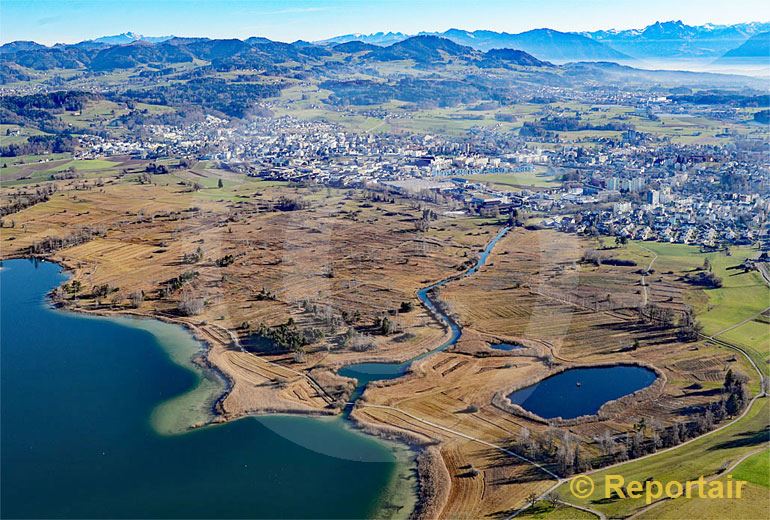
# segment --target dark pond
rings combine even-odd
[[[596,413],[604,403],[632,393],[648,386],[654,382],[657,376],[654,371],[643,367],[631,365],[621,365],[619,366],[574,368],[549,377],[540,382],[513,392],[508,396],[511,402],[546,419],[558,417],[568,419]]]
[[[511,351],[523,349],[524,347],[518,344],[504,343],[494,344],[490,345],[490,348],[497,350],[507,351]]]

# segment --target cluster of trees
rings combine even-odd
[[[421,217],[416,221],[415,226],[415,230],[423,232],[429,229],[431,221],[437,220],[438,216],[434,210],[428,208],[424,208]]]
[[[513,446],[514,449],[522,453],[529,458],[545,461],[556,464],[556,470],[559,474],[567,476],[577,472],[581,472],[590,469],[590,464],[580,447],[578,439],[570,432],[553,428],[548,429],[544,434],[535,436],[526,427],[521,430],[520,436]]]
[[[662,327],[666,329],[677,327],[677,338],[681,341],[696,341],[701,333],[703,327],[695,318],[694,314],[691,308],[687,307],[680,313],[677,320],[677,313],[669,308],[663,307],[655,303],[649,303],[639,308],[639,317],[641,321]]]
[[[250,112],[252,104],[257,100],[278,96],[285,85],[281,83],[234,83],[218,78],[206,77],[191,79],[185,82],[176,82],[147,90],[130,90],[124,93],[126,98],[147,103],[174,106],[196,106],[216,111],[234,117],[243,118]]]
[[[117,291],[119,289],[111,287],[109,284],[105,284],[97,285],[92,288],[92,297],[98,300],[106,297],[113,292]]]
[[[279,350],[296,352],[303,351],[304,347],[324,337],[323,333],[320,329],[312,328],[302,331],[296,324],[293,318],[290,317],[287,322],[273,327],[270,327],[261,322],[252,336],[261,342],[268,342],[272,348]]]
[[[375,332],[381,335],[385,335],[386,336],[396,332],[397,328],[396,324],[387,316],[380,316],[375,318],[373,326]]]
[[[228,254],[224,256],[215,260],[215,264],[219,267],[226,267],[233,264],[235,260],[235,256],[231,254]]]
[[[694,285],[701,286],[712,289],[722,287],[723,283],[721,278],[711,271],[701,271],[694,273],[689,273],[685,276],[685,280],[689,283]]]
[[[747,386],[748,378],[742,374],[735,374],[732,369],[728,369],[723,384],[723,398],[718,404],[719,409],[724,411],[730,417],[737,415],[749,402],[749,396]]]
[[[100,95],[94,93],[79,91],[58,91],[47,93],[40,93],[27,95],[7,96],[0,98],[0,120],[4,123],[17,123],[29,120],[34,121],[50,120],[54,118],[53,113],[60,113],[66,111],[80,111],[85,108],[89,101],[100,99]]]
[[[693,94],[669,96],[669,99],[675,103],[685,103],[726,106],[728,105],[740,107],[760,107],[765,108],[770,107],[770,95],[765,94],[759,95],[753,95],[741,94],[733,92],[714,90],[716,91],[704,91]]]
[[[255,299],[258,301],[273,301],[277,300],[276,294],[268,290],[264,287],[262,287],[261,291],[255,295]]]
[[[465,81],[449,79],[402,78],[397,82],[379,82],[366,80],[328,81],[321,83],[320,88],[331,90],[333,94],[327,99],[328,103],[341,106],[354,105],[373,105],[385,103],[391,100],[398,100],[415,103],[423,107],[447,107],[477,102],[481,99],[496,101],[505,101],[509,95],[503,87],[485,85],[479,78],[474,78],[475,81]]]
[[[48,184],[38,188],[33,192],[18,192],[10,194],[10,202],[0,207],[0,216],[5,216],[14,213],[43,202],[47,202],[52,194],[56,192],[56,186],[53,184]],[[0,218],[0,228],[4,227],[4,222]]]
[[[195,264],[199,262],[203,259],[204,253],[203,249],[199,245],[194,252],[186,253],[182,254],[181,262],[184,264]]]
[[[414,309],[414,305],[413,302],[409,301],[405,301],[400,304],[399,311],[401,313],[406,313],[410,312]]]
[[[640,320],[647,323],[659,325],[664,328],[669,328],[675,325],[676,314],[671,308],[663,307],[655,303],[649,303],[639,308],[639,316]]]
[[[182,273],[178,276],[163,283],[159,293],[161,298],[165,298],[169,296],[197,278],[199,275],[198,271],[191,270]]]
[[[156,174],[167,174],[169,170],[166,166],[162,164],[150,163],[146,166],[145,170],[147,173]]]
[[[345,333],[342,339],[342,346],[350,349],[356,352],[365,352],[373,350],[376,346],[374,340],[368,335],[357,331],[351,326]]]
[[[58,250],[71,247],[88,242],[95,237],[101,237],[106,235],[106,229],[99,227],[93,227],[87,226],[79,229],[71,235],[64,237],[47,237],[39,241],[33,242],[27,249],[26,253],[33,255],[49,254]]]
[[[82,289],[82,283],[78,280],[73,280],[73,281],[66,283],[62,286],[63,291],[69,294],[75,294],[79,293]]]
[[[770,124],[770,110],[760,110],[762,111],[755,112],[753,117],[754,121],[759,123]]]
[[[703,328],[702,324],[695,319],[692,309],[688,307],[683,312],[679,321],[679,328],[677,332],[677,337],[679,341],[688,342],[696,341],[702,332]]]
[[[549,116],[540,119],[532,124],[540,127],[546,130],[553,131],[580,131],[587,130],[610,131],[624,131],[632,128],[630,124],[610,121],[599,124],[592,124],[585,122],[579,117]]]
[[[639,264],[632,260],[621,259],[609,257],[594,249],[590,249],[585,251],[581,259],[581,262],[586,263],[592,263],[597,266],[604,264],[606,265],[619,266],[635,266]]]
[[[345,324],[351,325],[357,323],[361,319],[361,315],[360,311],[356,310],[350,312],[346,310],[341,310],[341,317]]]
[[[37,135],[28,137],[26,142],[18,143],[0,146],[0,156],[5,157],[16,157],[26,155],[40,155],[52,153],[62,153],[75,151],[75,141],[71,135],[67,134],[59,134],[57,135]]]
[[[524,122],[519,134],[523,136],[540,137],[554,137],[556,132],[577,131],[593,130],[596,131],[624,131],[634,129],[628,123],[608,122],[601,124],[592,124],[584,122],[579,118],[575,117],[545,117],[535,121],[530,121]]]
[[[145,297],[144,291],[140,290],[132,292],[128,295],[128,301],[130,306],[134,308],[139,308],[144,301]]]
[[[281,196],[277,202],[274,206],[275,209],[281,211],[292,211],[303,210],[309,208],[310,203],[300,198],[293,197]]]

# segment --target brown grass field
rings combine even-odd
[[[361,361],[403,361],[437,347],[448,333],[416,300],[418,288],[459,272],[500,228],[495,220],[442,215],[443,208],[405,198],[383,198],[371,191],[269,183],[203,167],[153,176],[153,184],[139,184],[135,174],[142,165],[127,161],[77,179],[55,181],[58,190],[49,200],[5,217],[0,241],[3,258],[27,255],[30,247],[48,237],[71,237],[87,226],[100,231],[81,244],[56,249],[46,255],[70,268],[81,289],[56,294],[61,303],[79,310],[103,313],[140,313],[184,323],[210,345],[207,360],[226,375],[232,387],[220,406],[220,421],[255,412],[337,413],[354,385],[335,373],[340,366]],[[615,436],[632,431],[637,424],[668,426],[687,419],[692,410],[716,400],[727,368],[748,375],[755,390],[758,384],[750,365],[737,352],[706,341],[679,343],[674,332],[640,322],[634,309],[646,301],[681,312],[689,290],[674,273],[641,278],[639,266],[592,265],[581,261],[584,251],[598,247],[594,240],[548,231],[516,228],[498,243],[488,262],[478,273],[443,286],[439,295],[464,329],[459,344],[416,362],[406,377],[370,385],[351,417],[368,430],[394,435],[428,447],[421,475],[434,500],[424,517],[505,518],[553,485],[550,462],[542,469],[508,452],[526,430],[537,436],[569,432],[589,459],[601,457],[596,438],[605,433]],[[570,366],[631,363],[653,366],[666,382],[605,407],[595,420],[548,424],[500,406],[501,396]],[[260,323],[276,326],[291,318],[301,331],[317,330],[323,334],[299,353],[262,349],[251,334]],[[342,340],[350,326],[365,334],[369,348],[356,350]],[[416,223],[426,206],[440,214],[427,231],[416,231]],[[204,302],[199,314],[180,315],[178,303],[186,298]],[[168,281],[192,270],[199,274],[176,290],[162,292]],[[492,351],[488,345],[502,341],[519,342],[526,348],[511,352]],[[394,323],[394,333],[377,334],[372,323],[385,315]],[[563,518],[571,509],[561,507],[529,516]],[[284,198],[307,206],[292,212],[276,206]],[[30,185],[0,189],[1,200]],[[145,294],[137,309],[129,300],[139,290]],[[108,295],[96,297],[94,289],[108,283]],[[412,310],[398,311],[403,302],[412,302]],[[232,263],[220,263],[231,254]]]

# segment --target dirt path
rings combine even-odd
[[[505,448],[461,432],[421,418],[393,406],[383,405],[367,404],[362,402],[357,405],[366,408],[370,408],[385,409],[395,411],[414,420],[437,429],[444,431],[459,437],[482,444],[500,451],[532,465],[549,475],[549,477],[560,480],[560,477],[542,465],[525,457]]]
[[[334,399],[313,377],[306,373],[295,370],[291,368],[265,359],[260,356],[255,356],[262,362],[268,365],[271,365],[290,372],[307,380],[329,404],[333,403]],[[215,324],[209,324],[208,327],[214,328],[222,333],[226,334],[234,345],[238,347],[241,352],[250,354],[240,343],[237,336],[230,330]]]
[[[646,277],[645,272],[649,273],[658,257],[657,253],[645,247],[640,245],[639,247],[651,253],[654,256],[641,276],[642,296],[642,306],[647,305],[649,297],[648,294],[648,287],[646,283]]]

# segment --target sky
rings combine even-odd
[[[680,20],[692,26],[708,23],[725,24],[770,20],[770,3],[765,0],[548,0],[136,0],[0,0],[0,41],[31,40],[46,44],[69,43],[130,31],[149,36],[173,35],[224,38],[262,36],[279,41],[318,40],[341,34],[397,31],[412,34],[421,31],[441,31],[452,28],[518,32],[543,27],[566,31],[578,31],[614,28],[640,28],[657,21]]]

